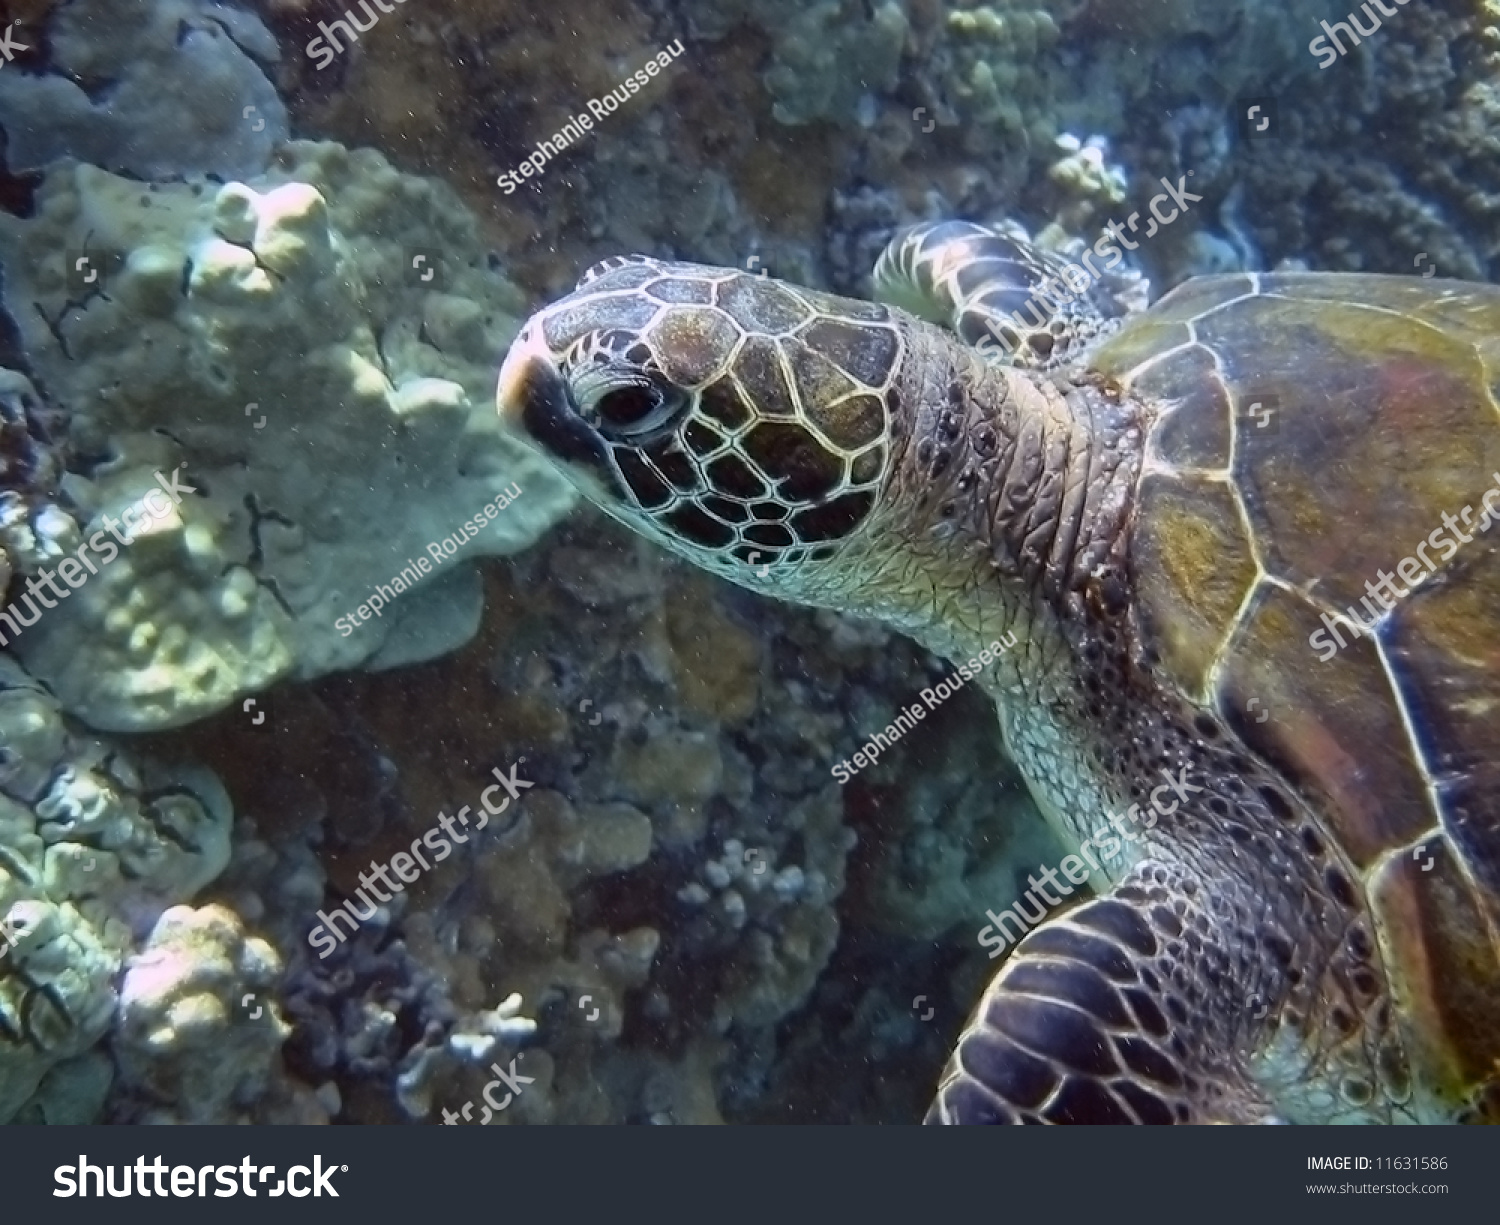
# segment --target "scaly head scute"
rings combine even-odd
[[[770,565],[778,591],[833,557],[869,517],[887,471],[904,335],[887,308],[797,288],[746,272],[637,257],[610,259],[585,272],[574,292],[528,320],[502,368],[497,395],[499,414],[558,463],[585,495],[618,519],[707,569],[757,588]]]

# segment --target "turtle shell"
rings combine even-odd
[[[1140,666],[1219,716],[1307,800],[1361,881],[1377,930],[1397,1012],[1420,1076],[1441,1100],[1495,1117],[1500,1075],[1500,529],[1500,339],[1500,287],[1415,278],[1305,273],[1226,276],[1189,281],[1096,350],[1089,364],[1107,383],[1146,405],[1150,422],[1131,544],[1136,650]]]

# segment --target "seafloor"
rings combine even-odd
[[[1012,221],[1058,248],[1141,206],[1163,176],[1203,198],[1137,252],[1119,292],[1153,296],[1197,271],[1287,266],[1494,278],[1500,229],[1496,0],[1413,2],[1358,51],[1321,70],[1305,44],[1348,0],[681,0],[628,5],[599,0],[394,0],[357,42],[330,58],[306,50],[348,0],[12,0],[0,84],[4,338],[0,356],[0,578],[11,610],[71,556],[102,566],[24,625],[0,624],[0,1122],[635,1122],[916,1120],[989,966],[974,932],[1054,848],[1001,751],[989,704],[964,691],[845,787],[829,771],[950,667],[878,627],[764,600],[696,573],[597,515],[497,428],[493,378],[521,319],[604,255],[639,252],[749,268],[858,295],[881,248],[903,224],[943,216]],[[308,937],[384,865],[503,776],[527,781],[501,814],[320,958]],[[517,191],[495,181],[652,56],[680,41],[680,57]],[[414,572],[374,620],[343,620],[406,567]],[[106,524],[129,515],[140,538],[105,562]],[[495,1063],[517,1078],[502,1110],[482,1108]]]

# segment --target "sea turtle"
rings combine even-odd
[[[936,1122],[1426,1122],[1500,1119],[1500,551],[1487,530],[1500,489],[1500,287],[1432,279],[1328,273],[1247,273],[1188,280],[1145,312],[1114,321],[1092,309],[1100,291],[1073,278],[1062,310],[1055,258],[992,227],[950,221],[917,228],[881,257],[876,292],[948,324],[738,271],[643,257],[610,258],[524,325],[499,374],[498,411],[610,515],[705,569],[765,594],[879,619],[956,663],[986,652],[980,681],[997,703],[1005,744],[1045,816],[1074,852],[1029,892],[1026,919],[998,929],[1016,940],[961,1034],[927,1117]],[[993,658],[986,646],[1005,631],[1022,644]]]

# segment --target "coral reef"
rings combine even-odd
[[[0,1122],[17,1113],[52,1067],[84,1053],[107,1032],[116,1002],[115,976],[135,943],[169,905],[188,899],[212,880],[229,861],[229,803],[217,781],[202,768],[158,765],[143,757],[136,762],[103,742],[74,735],[67,729],[54,699],[7,657],[0,655],[0,919],[5,933],[0,952]],[[79,1090],[65,1078],[58,1091],[75,1098]]]
[[[38,395],[30,380],[18,372],[0,367],[0,593],[7,589],[13,575],[22,570],[34,571],[45,559],[48,539],[66,530],[63,514],[56,506],[56,488],[68,459],[66,418]]]
[[[861,6],[845,0],[823,0],[810,6],[793,2],[751,4],[742,2],[716,5],[694,19],[699,25],[724,31],[752,16],[761,28],[773,36],[773,62],[763,75],[764,85],[775,100],[771,113],[780,124],[799,125],[818,120],[867,123],[874,113],[876,98],[894,88],[908,29],[906,13],[892,0]]]
[[[1256,142],[1231,169],[1237,181],[1245,227],[1273,265],[1286,259],[1310,268],[1389,272],[1493,280],[1500,269],[1500,141],[1493,121],[1498,112],[1496,75],[1500,70],[1500,34],[1481,30],[1482,14],[1459,15],[1437,7],[1406,7],[1397,21],[1310,82],[1301,82],[1280,99],[1281,129],[1278,138]]]
[[[288,965],[281,1006],[294,1029],[284,1049],[287,1073],[347,1122],[696,1122],[793,1110],[828,1119],[806,1086],[785,1083],[777,1053],[786,1033],[826,1024],[805,1012],[844,937],[846,911],[862,946],[876,930],[910,990],[875,969],[852,1003],[866,1021],[826,1040],[853,1060],[872,1026],[885,1035],[885,1090],[849,1105],[853,1118],[908,1118],[945,1054],[934,1027],[901,1020],[917,991],[949,998],[950,957],[924,958],[922,949],[970,947],[984,906],[1009,904],[1014,863],[1040,860],[1009,828],[1037,822],[995,755],[996,722],[981,700],[959,705],[937,735],[914,736],[885,767],[842,793],[828,772],[889,709],[931,680],[921,654],[878,629],[774,605],[714,584],[588,513],[487,572],[486,615],[478,637],[453,656],[408,671],[394,688],[384,676],[354,675],[275,695],[264,728],[221,717],[176,734],[184,750],[220,763],[242,814],[233,862],[208,895],[252,921]],[[531,787],[485,830],[394,896],[325,958],[306,939],[318,916],[360,887],[359,875],[477,797],[495,769],[513,766]],[[912,799],[913,772],[944,779]],[[944,736],[953,743],[936,767],[928,759]],[[410,710],[423,711],[423,735],[411,736]],[[519,1093],[502,1087],[514,1061]],[[878,695],[850,709],[848,693]],[[991,763],[975,777],[971,752]]]
[[[601,254],[633,250],[763,268],[799,281],[863,293],[874,254],[898,224],[941,215],[1022,217],[1033,231],[1053,223],[1091,243],[1086,225],[1109,217],[1108,204],[1155,194],[1154,177],[1197,169],[1202,183],[1213,176],[1160,113],[1206,108],[1224,130],[1234,98],[1280,90],[1312,68],[1299,30],[1332,13],[1331,0],[1297,0],[1288,13],[1248,0],[1228,4],[1180,3],[1111,5],[1083,0],[999,0],[989,5],[855,5],[839,0],[807,6],[780,0],[720,0],[694,9],[683,27],[653,23],[639,11],[571,0],[542,15],[448,0],[434,2],[378,25],[323,74],[295,56],[292,108],[306,126],[349,142],[377,142],[405,167],[443,173],[483,216],[518,285],[550,297]],[[493,178],[674,36],[688,44],[684,59],[513,197],[496,192]],[[1144,261],[1162,288],[1192,271],[1254,262],[1243,245],[1214,231],[1225,188]],[[875,233],[850,235],[844,199],[879,194],[892,221]],[[274,7],[267,16],[298,49],[318,30],[312,15]],[[1054,144],[1072,133],[1096,135],[1061,165]],[[1089,169],[1087,150],[1113,141],[1115,164]]]
[[[267,13],[290,49],[287,68],[297,76],[287,101],[299,126],[350,144],[375,144],[405,170],[442,175],[487,222],[487,234],[516,283],[547,296],[567,287],[600,254],[622,250],[673,251],[739,266],[753,254],[779,275],[815,277],[818,238],[828,194],[845,168],[821,124],[788,130],[771,116],[773,100],[759,80],[766,38],[742,24],[714,43],[699,37],[696,11],[681,23],[657,18],[622,0],[565,0],[540,11],[513,4],[479,5],[467,0],[430,0],[378,25],[322,74],[301,51],[319,29],[313,14]],[[537,145],[678,37],[686,54],[516,194],[507,196],[495,184]],[[790,181],[784,172],[790,157],[802,170]]]
[[[1076,232],[1096,224],[1125,200],[1128,182],[1124,169],[1109,163],[1109,142],[1105,137],[1094,136],[1083,142],[1071,134],[1064,134],[1054,141],[1063,156],[1049,168],[1048,177],[1065,195],[1067,202],[1053,224],[1066,231]]]
[[[1445,66],[1446,50],[1472,26],[1434,9],[1380,41],[1377,76],[1356,57],[1321,75],[1305,45],[1321,19],[1344,16],[1336,0],[1297,0],[1290,4],[1075,0],[1000,0],[863,9],[833,0],[808,7],[777,0],[720,0],[694,9],[685,28],[654,26],[637,10],[570,0],[541,17],[453,0],[436,1],[377,28],[323,76],[300,64],[291,106],[310,127],[350,141],[376,141],[407,166],[444,173],[485,215],[519,285],[548,296],[599,255],[631,249],[740,265],[753,256],[774,273],[859,293],[877,249],[897,225],[940,215],[1020,218],[1035,232],[1053,222],[1087,242],[1117,186],[1098,194],[1057,162],[1055,140],[1089,132],[1110,141],[1135,208],[1156,191],[1155,179],[1194,170],[1206,203],[1137,257],[1160,293],[1190,273],[1302,258],[1312,267],[1387,243],[1389,225],[1452,274],[1477,275],[1487,257],[1442,220],[1449,209],[1483,214],[1489,177],[1481,59]],[[497,200],[492,180],[625,69],[676,35],[689,44],[682,65],[521,194]],[[1348,136],[1379,92],[1400,104],[1404,119],[1430,125],[1402,147],[1451,151],[1407,177],[1381,168],[1389,147],[1369,130],[1353,151]],[[1281,98],[1284,130],[1277,142],[1236,140],[1238,99]],[[1313,236],[1331,244],[1321,255],[1305,248],[1309,219],[1335,183],[1350,233]],[[297,48],[317,29],[311,15],[274,6],[267,16]],[[888,221],[871,234],[850,233],[847,200],[865,196]],[[1381,266],[1406,271],[1413,257],[1394,250]],[[1328,174],[1308,159],[1309,147],[1328,150]],[[1254,190],[1231,198],[1237,175]],[[426,87],[435,75],[449,82],[442,92]],[[1451,88],[1460,109],[1435,94]]]
[[[1129,308],[1195,272],[1279,263],[1411,272],[1419,255],[1446,275],[1491,277],[1500,251],[1496,0],[1469,16],[1427,6],[1321,74],[1305,44],[1339,0],[991,0],[987,3],[717,0],[684,10],[597,0],[402,5],[321,70],[304,48],[341,4],[265,0],[252,12],[203,0],[36,0],[12,11],[40,38],[0,75],[8,171],[0,248],[11,334],[0,376],[0,586],[8,603],[118,518],[150,519],[131,544],[4,646],[0,697],[0,1122],[548,1122],[911,1121],[991,965],[973,939],[985,909],[1008,906],[1024,873],[1059,856],[1004,760],[989,704],[967,692],[841,790],[827,772],[945,667],[876,626],[772,605],[694,574],[587,512],[542,538],[573,506],[573,494],[495,428],[494,369],[533,298],[554,295],[597,257],[635,250],[744,267],[857,294],[890,235],[920,217],[1006,218],[1067,253],[1186,173],[1204,201],[1141,247],[1105,287]],[[368,863],[387,860],[513,765],[532,785],[511,811],[391,899],[323,960],[307,942],[318,913],[352,896]],[[513,196],[495,178],[676,37],[684,56]],[[1252,138],[1235,112],[1244,97],[1278,101],[1275,134]],[[64,713],[102,731],[174,732],[130,751],[77,730]],[[370,613],[368,597],[420,556],[435,563]],[[147,496],[178,471],[188,492],[158,516]],[[427,546],[462,536],[461,553],[435,560]]]
[[[185,724],[289,674],[305,678],[356,665],[389,666],[442,653],[471,635],[480,611],[472,558],[523,548],[572,504],[572,492],[498,431],[491,406],[494,362],[513,334],[522,300],[492,269],[465,209],[439,184],[400,175],[374,151],[351,153],[334,144],[284,145],[271,172],[251,184],[140,185],[88,166],[65,166],[47,175],[33,220],[2,219],[0,249],[10,268],[5,300],[52,400],[68,411],[79,446],[97,459],[66,483],[75,515],[62,551],[180,467],[193,496],[181,498],[175,519],[138,543],[15,644],[28,668],[48,682],[70,711],[99,728],[139,730]],[[409,583],[417,588],[379,614],[341,624],[383,583],[388,602]],[[471,521],[509,485],[522,494],[498,516]],[[428,548],[450,536],[468,538],[461,556]],[[389,585],[418,557],[433,571]],[[62,257],[86,250],[83,276]]]
[[[8,137],[6,159],[12,171],[39,169],[64,156],[153,180],[188,173],[211,173],[226,177],[255,175],[265,168],[272,150],[288,136],[286,108],[257,61],[270,64],[280,57],[276,40],[257,18],[240,9],[203,0],[76,0],[60,8],[48,31],[52,57],[51,72],[0,72],[0,120]]]
[[[119,1009],[111,1046],[120,1075],[119,1092],[153,1102],[139,1122],[222,1122],[232,1106],[250,1104],[265,1094],[268,1066],[290,1029],[277,1017],[270,997],[282,965],[266,941],[247,936],[239,916],[221,905],[197,909],[181,905],[163,912],[144,947],[128,960],[120,990]]]

